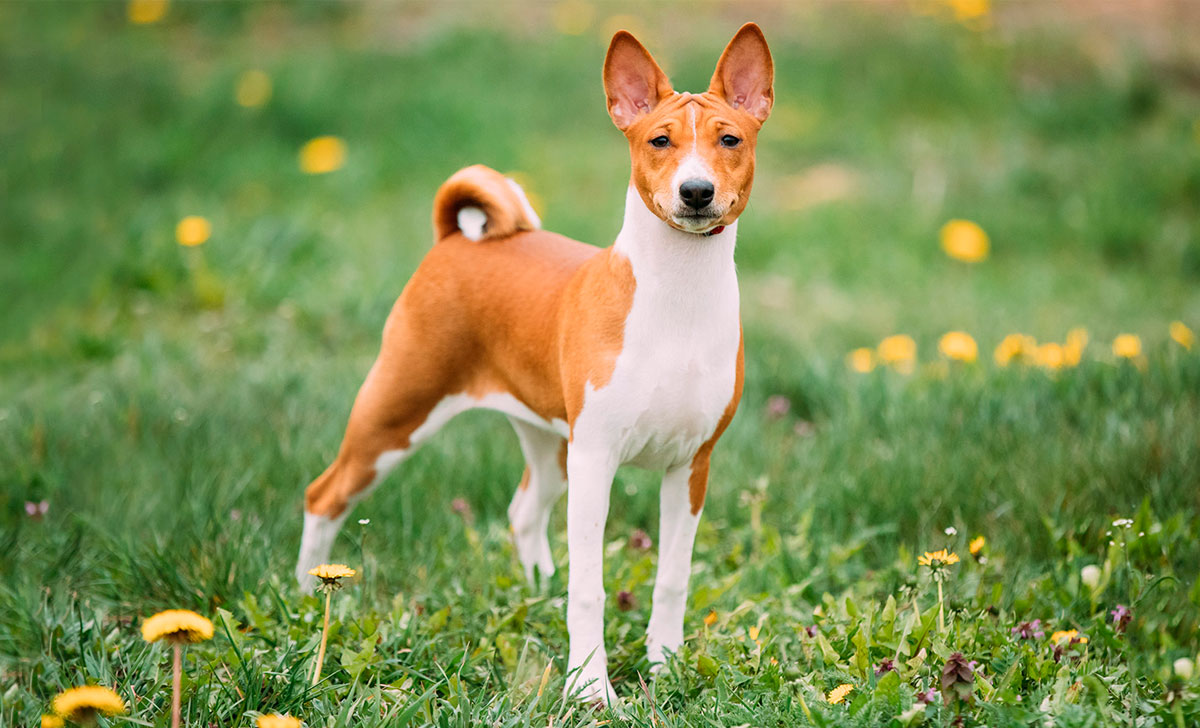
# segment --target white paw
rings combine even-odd
[[[646,644],[648,661],[652,664],[651,672],[656,674],[660,671],[671,655],[677,652],[682,643],[682,630],[680,629],[677,636],[662,638],[652,632],[647,634]]]
[[[594,668],[589,664],[568,675],[564,696],[568,699],[572,699],[585,703],[599,704],[608,707],[613,707],[619,704],[615,691],[608,677],[606,669],[602,667],[598,669]]]
[[[299,563],[295,570],[295,576],[301,592],[306,594],[311,593],[315,590],[317,579],[308,573],[309,567],[303,563]]]

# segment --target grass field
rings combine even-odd
[[[967,23],[898,5],[766,6],[751,16],[721,6],[544,4],[504,5],[177,3],[155,24],[129,23],[124,3],[0,3],[0,607],[0,726],[33,726],[60,689],[89,682],[115,687],[138,725],[168,724],[170,653],[140,639],[141,619],[163,608],[190,608],[215,619],[216,637],[187,651],[183,717],[188,726],[246,726],[261,712],[290,712],[312,726],[490,725],[839,726],[1192,726],[1200,722],[1200,681],[1189,672],[1200,644],[1200,353],[1172,321],[1200,329],[1200,105],[1195,76],[1122,32],[1075,17],[1070,22],[1006,23],[1004,12]],[[599,74],[610,25],[633,24],[682,90],[705,88],[720,48],[744,19],[762,22],[777,62],[776,109],[760,135],[758,179],[738,236],[748,380],[740,412],[718,447],[695,557],[685,650],[656,681],[640,686],[655,553],[629,546],[634,529],[657,532],[655,474],[622,470],[614,494],[606,563],[611,671],[625,703],[617,714],[564,703],[565,568],[543,592],[523,583],[504,512],[523,465],[515,437],[502,417],[478,412],[455,421],[356,510],[333,553],[363,576],[336,597],[324,682],[308,688],[323,604],[292,583],[304,485],[330,461],[390,305],[430,243],[428,215],[435,187],[458,167],[478,161],[521,176],[548,228],[605,246],[616,233],[628,170],[624,141],[605,114]],[[1090,336],[1078,365],[1052,369],[1018,358],[1001,368],[991,354],[1008,333],[1059,343],[1077,326]],[[898,333],[914,337],[914,371],[852,371],[845,356]],[[991,239],[987,260],[963,264],[939,249],[939,228],[954,217],[977,222]],[[327,174],[303,174],[296,160],[305,142],[326,134],[345,140],[345,165]],[[939,336],[967,331],[980,346],[975,363],[939,355]],[[176,243],[176,223],[189,214],[211,221],[211,238],[194,248]],[[946,547],[962,560],[942,570],[943,626],[936,583],[917,556]],[[269,78],[269,99],[247,97],[235,99],[242,74],[257,68]],[[562,504],[551,529],[557,563],[567,566]],[[1140,354],[1118,358],[1111,343],[1122,332],[1139,336]],[[853,689],[840,703],[827,694],[844,683]]]

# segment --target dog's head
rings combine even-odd
[[[632,181],[649,210],[670,226],[689,233],[703,233],[735,221],[746,206],[754,178],[756,134],[770,112],[773,102],[773,62],[765,39],[757,24],[747,23],[735,34],[719,59],[708,90],[701,94],[677,93],[647,50],[627,31],[618,31],[610,43],[603,74],[609,112],[616,126],[624,132],[631,147]]]

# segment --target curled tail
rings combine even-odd
[[[433,220],[435,240],[440,240],[457,231],[472,240],[503,238],[522,230],[534,230],[540,228],[540,221],[520,186],[514,181],[483,165],[474,165],[455,172],[439,189],[433,202]]]

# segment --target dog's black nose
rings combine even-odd
[[[712,183],[702,179],[692,179],[682,183],[679,189],[680,197],[691,208],[698,210],[710,204],[713,199],[715,190]]]

